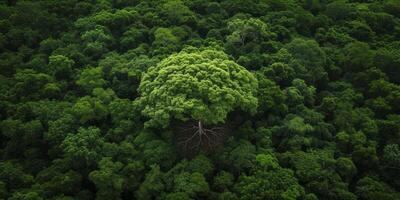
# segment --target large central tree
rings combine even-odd
[[[168,126],[171,120],[187,121],[192,120],[196,120],[196,133],[193,135],[205,135],[207,131],[212,131],[203,128],[203,125],[214,125],[225,122],[228,113],[236,109],[247,111],[251,113],[255,113],[258,103],[255,95],[258,85],[257,80],[252,73],[247,70],[230,59],[224,52],[212,49],[199,49],[191,47],[172,55],[163,60],[155,66],[149,68],[142,78],[139,88],[141,96],[138,101],[143,107],[142,114],[150,119],[145,124],[146,127],[160,127],[164,128]]]

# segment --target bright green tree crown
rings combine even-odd
[[[163,60],[155,66],[149,68],[142,78],[139,89],[141,95],[139,102],[144,108],[142,113],[151,119],[144,124],[148,127],[155,127],[159,126],[166,127],[172,118],[184,121],[190,119],[199,120],[206,124],[216,124],[225,121],[227,114],[237,108],[254,113],[258,103],[255,95],[258,85],[257,80],[252,73],[247,70],[230,59],[224,52],[212,49],[201,50],[194,48],[189,48],[176,54],[171,55]]]

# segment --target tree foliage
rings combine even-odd
[[[157,66],[150,67],[142,79],[139,88],[141,96],[139,100],[145,109],[141,112],[151,119],[146,123],[149,127],[156,126],[167,127],[171,119],[176,119],[184,121],[191,119],[204,122],[206,124],[215,124],[224,122],[229,112],[237,108],[254,113],[257,107],[257,100],[255,96],[257,86],[257,81],[253,75],[244,68],[229,59],[227,55],[220,51],[208,49],[203,50],[189,49],[162,60]]]
[[[400,0],[139,0],[0,0],[0,199],[28,200],[152,199],[157,200],[194,199],[215,200],[266,199],[279,200],[400,200]]]

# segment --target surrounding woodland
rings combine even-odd
[[[0,4],[0,199],[21,200],[76,200],[149,199],[186,200],[190,199],[255,200],[399,200],[400,194],[400,0],[392,0],[110,0],[2,0]]]

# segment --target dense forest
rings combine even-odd
[[[400,0],[122,0],[1,0],[0,5],[0,199],[23,200],[155,199],[182,200],[194,199],[247,200],[400,200]]]

